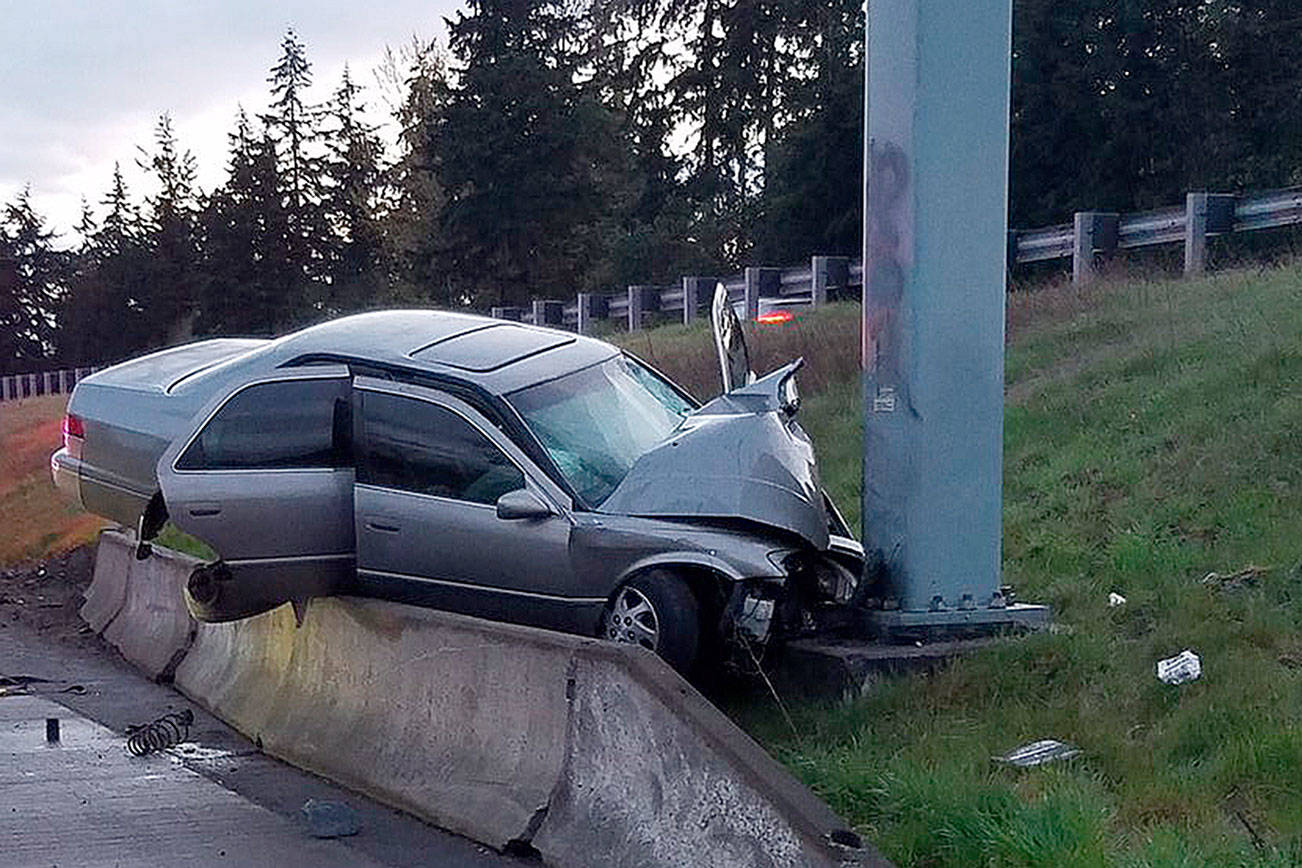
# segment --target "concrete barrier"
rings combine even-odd
[[[140,563],[119,556],[132,551],[128,537],[104,535],[95,580],[111,598],[113,569],[126,572],[124,600],[105,633],[150,672],[167,655],[177,688],[254,740],[268,753],[499,849],[535,849],[548,864],[572,866],[776,866],[887,865],[824,805],[657,657],[643,649],[376,600],[337,598],[311,600],[300,623],[289,605],[240,622],[193,625],[178,591],[195,562],[159,553]]]
[[[151,556],[141,561],[135,558],[135,544],[132,538],[119,535],[107,543],[112,548],[127,546],[128,574],[122,608],[102,632],[105,639],[152,679],[165,681],[170,679],[193,639],[196,624],[186,609],[182,592],[191,571],[202,562],[198,559],[162,548],[155,547]],[[113,561],[120,564],[120,555],[115,551]],[[106,544],[103,539],[99,547],[102,551]]]
[[[100,534],[97,550],[92,581],[84,593],[84,603],[79,612],[81,618],[97,633],[101,633],[121,610],[125,600],[131,562],[134,558],[134,549],[126,535],[118,531],[106,530]]]

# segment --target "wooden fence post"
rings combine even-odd
[[[643,287],[639,285],[629,285],[627,289],[628,306],[627,315],[627,328],[629,332],[642,329],[643,297]]]
[[[829,296],[829,288],[844,288],[848,283],[849,257],[816,255],[811,258],[811,306],[816,308],[827,304]]]
[[[1119,214],[1104,212],[1077,212],[1074,216],[1073,283],[1080,285],[1088,284],[1098,276],[1098,265],[1095,253],[1108,253],[1116,249],[1118,237]]]
[[[1233,231],[1236,197],[1228,194],[1215,194],[1203,192],[1188,192],[1186,200],[1184,245],[1185,259],[1184,272],[1186,276],[1196,276],[1204,273],[1207,265],[1207,241],[1211,237]]]
[[[533,299],[532,306],[533,325],[538,326],[552,326],[559,327],[563,325],[564,305],[562,301],[547,299]]]

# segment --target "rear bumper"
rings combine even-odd
[[[82,505],[80,485],[80,474],[81,462],[68,453],[65,447],[52,454],[50,461],[52,478],[55,488],[72,502],[78,505]]]

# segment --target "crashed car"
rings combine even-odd
[[[797,360],[759,379],[750,372],[739,323],[724,295],[716,297],[712,314],[726,392],[703,406],[648,364],[608,343],[575,334],[458,313],[429,310],[380,311],[330,321],[275,340],[215,339],[169,349],[105,369],[79,382],[68,404],[63,445],[50,459],[55,482],[92,512],[136,530],[141,558],[168,520],[220,555],[195,570],[185,589],[187,606],[202,621],[232,620],[325,594],[365,595],[644,645],[679,669],[823,627],[854,607],[864,553],[819,484],[811,442],[798,424]]]

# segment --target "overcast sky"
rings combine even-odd
[[[222,179],[229,133],[239,103],[254,114],[267,104],[267,76],[286,28],[292,25],[308,48],[317,99],[333,90],[346,62],[357,80],[370,86],[386,45],[397,47],[415,36],[444,38],[443,18],[461,5],[455,0],[383,0],[363,3],[334,0],[283,0],[277,3],[231,0],[223,3],[150,0],[0,0],[5,45],[0,51],[0,202],[8,202],[27,183],[37,206],[55,229],[66,233],[77,221],[83,195],[94,205],[105,196],[115,159],[121,162],[135,196],[142,192],[136,145],[150,145],[158,114],[169,111],[182,145],[196,154],[201,187],[207,191]]]

